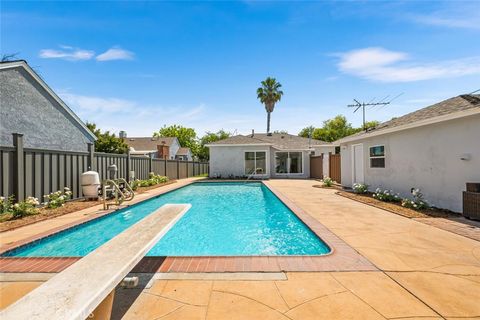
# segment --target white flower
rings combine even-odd
[[[64,191],[70,191],[70,188],[66,187],[65,186]]]

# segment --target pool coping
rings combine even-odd
[[[268,183],[269,182],[262,179],[261,183],[265,186],[281,201],[318,237],[327,244],[331,251],[325,255],[254,256],[171,256],[165,257],[145,256],[131,272],[146,273],[201,273],[224,272],[290,272],[295,271],[299,272],[326,271],[374,271],[378,270],[373,264],[318,221],[298,206],[287,197]],[[60,272],[80,259],[82,257],[0,257],[0,273],[51,273]],[[100,213],[38,234],[13,243],[2,248],[0,254],[53,235],[103,217],[125,208],[123,207],[118,209]],[[224,182],[243,182],[238,180],[231,181],[199,179],[180,184],[173,188],[156,193],[126,207],[132,206],[142,202],[176,190],[197,182],[219,183]]]

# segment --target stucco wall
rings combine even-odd
[[[83,129],[24,69],[20,68],[0,70],[0,146],[13,146],[12,133],[24,133],[24,143],[26,148],[38,148],[71,151],[87,151],[87,143],[92,142]]]
[[[219,147],[212,146],[210,149],[210,177],[216,177],[220,175],[224,178],[228,177],[231,175],[238,177],[245,176],[245,172],[244,153],[247,151],[267,151],[267,176],[274,178],[308,178],[310,175],[310,163],[309,152],[303,150],[303,155],[304,173],[296,175],[275,175],[275,151],[279,151],[268,146],[237,146]]]
[[[218,177],[220,174],[222,178],[226,178],[231,175],[239,177],[245,176],[244,155],[245,151],[267,151],[267,171],[269,171],[270,153],[270,146],[230,146],[226,147],[212,146],[210,148],[210,177]]]
[[[421,188],[426,200],[436,207],[445,208],[458,212],[462,211],[462,192],[465,188],[465,182],[480,182],[480,114],[469,117],[421,127],[361,140],[352,144],[363,143],[364,157],[364,172],[365,182],[373,190],[378,187],[392,189],[404,196],[409,196],[411,187]],[[342,173],[342,184],[348,186],[352,185],[351,148],[352,143],[341,145]],[[370,168],[369,159],[369,146],[385,145],[385,168]],[[470,154],[470,161],[460,159],[463,154]]]

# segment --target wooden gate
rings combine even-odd
[[[323,177],[323,155],[318,155],[320,156],[311,156],[310,159],[310,176],[311,178],[322,179]]]
[[[341,183],[341,159],[340,154],[330,154],[329,159],[329,177],[331,178],[338,183]]]

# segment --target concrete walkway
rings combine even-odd
[[[302,180],[270,180],[270,184],[323,224],[377,266],[381,271],[357,272],[339,272],[287,273],[287,280],[244,281],[222,280],[156,280],[150,289],[118,289],[114,306],[116,319],[336,319],[470,319],[480,317],[480,242],[335,195],[334,190],[313,188],[314,181]],[[33,282],[19,283],[2,283],[0,289],[0,307],[4,307],[15,297],[21,296],[38,284]]]

